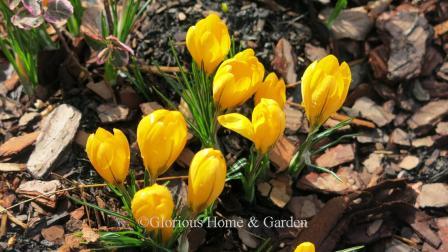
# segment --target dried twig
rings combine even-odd
[[[8,211],[8,209],[13,208],[11,207],[5,209],[4,207],[0,206],[0,212],[2,215],[6,213],[7,217],[14,223],[24,229],[27,229],[28,226],[20,220],[16,218],[13,214]],[[2,220],[3,222],[3,218],[2,216]]]
[[[176,73],[180,72],[180,68],[178,67],[172,66],[174,67],[168,66],[159,66],[145,65],[141,65],[140,67],[141,71],[160,75],[164,73]],[[186,71],[186,69],[183,70]]]

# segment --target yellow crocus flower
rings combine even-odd
[[[285,83],[282,79],[278,79],[277,75],[273,72],[269,74],[268,74],[263,83],[259,85],[258,89],[255,94],[254,100],[256,105],[260,102],[261,98],[266,98],[275,100],[282,108],[284,107],[286,100],[286,88]]]
[[[190,167],[188,179],[188,202],[191,210],[196,214],[201,212],[212,204],[216,200],[223,190],[227,172],[226,163],[221,151],[210,148],[203,149],[196,153],[192,160]]]
[[[283,133],[285,128],[285,113],[275,100],[262,98],[260,102],[255,107],[252,114],[252,122],[246,117],[238,113],[232,113],[220,116],[218,118],[219,123],[224,127],[234,131],[253,142],[258,152],[262,154],[267,153]]]
[[[321,125],[334,113],[341,108],[347,96],[351,80],[351,74],[349,66],[345,61],[340,66],[337,58],[333,55],[329,55],[315,62],[308,66],[303,75],[301,80],[302,102],[307,118],[309,121],[311,130],[317,128]]]
[[[206,18],[202,19],[188,29],[186,37],[186,45],[194,61],[199,67],[203,66],[206,73],[209,74],[213,73],[218,65],[222,62],[229,52],[231,43],[229,33],[226,25],[221,20],[217,14],[211,13]]]
[[[233,58],[225,60],[219,67],[214,77],[213,84],[213,97],[215,101],[221,109],[226,109],[235,107],[242,104],[250,98],[255,92],[262,81],[264,76],[264,66],[259,62],[252,49],[247,49],[237,54]]]
[[[184,148],[187,140],[187,126],[184,118],[180,112],[176,111],[171,111],[163,109],[159,109],[144,117],[137,126],[137,141],[145,167],[151,175],[151,179],[155,180],[160,175],[167,171],[169,168],[178,157]]]
[[[315,252],[315,247],[313,243],[309,242],[304,242],[300,244],[295,248],[294,252]]]
[[[102,128],[98,128],[96,132],[88,137],[86,148],[87,155],[93,166],[102,178],[109,184],[120,185],[125,181],[129,171],[130,157],[130,150],[128,140],[121,130],[117,129],[113,129],[113,134],[110,132]]]
[[[154,236],[157,237],[160,230],[162,238],[165,243],[171,236],[173,229],[172,215],[174,208],[174,202],[171,194],[168,188],[165,186],[154,184],[136,192],[131,203],[131,208],[134,219],[149,232],[154,232]]]

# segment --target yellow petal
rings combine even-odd
[[[299,244],[294,251],[295,252],[315,252],[315,247],[313,243],[309,242],[304,242],[300,244]]]
[[[257,90],[254,98],[255,104],[258,104],[261,100],[262,98],[266,98],[275,100],[280,106],[280,107],[284,107],[284,106],[286,102],[286,87],[284,82],[281,78],[280,81],[274,72],[273,72],[269,74],[268,74],[263,83],[259,86]]]
[[[276,142],[283,133],[285,128],[285,115],[283,111],[280,107],[277,102],[271,99],[267,99],[263,98],[258,105],[256,105],[252,114],[252,123],[254,130],[254,142],[257,150],[264,154],[268,152],[275,144]]]
[[[253,141],[253,137],[254,133],[253,129],[252,124],[248,118],[240,114],[236,113],[232,113],[224,115],[218,116],[218,121],[222,126],[235,132],[252,141]]]

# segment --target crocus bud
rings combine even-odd
[[[161,231],[162,240],[166,242],[171,236],[173,230],[172,221],[172,217],[174,206],[173,198],[168,188],[165,186],[154,184],[136,192],[131,203],[131,208],[133,216],[137,223],[141,225],[149,232],[154,232],[156,238]]]
[[[160,175],[167,171],[168,169],[178,157],[182,151],[187,141],[187,126],[184,118],[180,112],[161,109],[153,112],[142,119],[138,125],[137,130],[137,141],[145,167],[150,174],[152,179],[156,179]]]
[[[206,18],[202,19],[188,29],[186,36],[186,45],[194,61],[199,67],[203,66],[206,73],[209,74],[213,73],[218,65],[222,62],[229,52],[230,48],[230,36],[227,27],[215,13],[210,13]]]
[[[345,61],[340,66],[337,58],[331,54],[315,62],[308,66],[303,75],[301,80],[302,102],[307,118],[309,121],[311,130],[317,128],[321,125],[333,114],[342,107],[348,92],[351,80],[351,74],[349,66]]]
[[[275,100],[279,105],[279,106],[283,108],[285,104],[286,100],[286,87],[284,82],[283,79],[278,79],[277,75],[273,72],[269,74],[268,74],[263,83],[259,85],[258,89],[255,94],[254,101],[255,99],[255,104],[258,104],[261,100],[261,98],[266,98]]]
[[[191,210],[196,214],[201,212],[212,204],[216,200],[223,190],[226,177],[226,163],[221,151],[210,148],[203,149],[196,153],[192,160],[190,167],[188,179],[188,202]]]
[[[266,99],[262,98],[260,102],[255,107],[252,114],[252,122],[246,117],[238,113],[232,113],[220,116],[218,118],[219,123],[224,127],[234,131],[253,142],[257,151],[263,154],[267,153],[283,133],[285,128],[285,114],[284,112],[277,102],[271,99]]]
[[[300,244],[299,244],[294,251],[295,252],[315,252],[315,247],[313,243],[309,242],[304,242]]]
[[[233,58],[225,60],[219,67],[214,77],[213,84],[213,95],[214,101],[218,104],[221,109],[226,109],[235,107],[242,104],[250,98],[255,92],[262,81],[264,76],[264,66],[259,62],[252,49],[247,49],[237,54]]]
[[[125,181],[129,171],[130,157],[130,151],[129,144],[125,135],[118,129],[113,129],[113,134],[110,132],[102,128],[98,128],[96,132],[88,137],[86,148],[87,155],[94,168],[107,183],[117,185],[121,184]]]

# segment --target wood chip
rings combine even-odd
[[[363,164],[369,173],[374,174],[379,174],[383,172],[382,159],[383,161],[384,155],[385,154],[371,153],[367,159],[363,162]]]
[[[418,205],[422,208],[427,207],[447,207],[448,205],[448,197],[445,196],[448,195],[448,187],[446,184],[440,183],[434,183],[432,184],[425,184],[422,186],[421,193],[418,195],[417,200]]]
[[[368,236],[372,236],[373,235],[379,231],[383,223],[383,221],[382,219],[378,219],[371,223],[367,229],[367,234]]]
[[[36,131],[35,132],[29,133],[16,137],[11,138],[3,144],[0,147],[0,157],[8,157],[17,154],[35,142],[40,132]]]
[[[85,213],[84,206],[82,206],[78,208],[71,212],[70,215],[71,217],[77,220],[81,220],[81,219],[84,215]]]
[[[302,127],[302,122],[304,118],[304,115],[302,111],[295,108],[288,104],[286,104],[284,110],[286,117],[286,130],[289,131],[294,134],[295,133]]]
[[[24,171],[26,168],[26,164],[12,163],[0,163],[0,171],[3,172],[17,172]]]
[[[447,20],[435,26],[434,25],[435,37],[437,37],[444,34],[448,32],[448,20]]]
[[[183,150],[176,161],[176,163],[185,168],[188,168],[190,165],[192,158],[193,160],[194,154],[194,152],[189,148],[187,147],[183,149]]]
[[[394,114],[391,113],[386,111],[383,107],[378,105],[373,101],[369,98],[365,97],[360,97],[355,103],[352,108],[356,113],[360,114],[361,117],[368,119],[374,122],[377,126],[381,127],[386,125],[390,123],[394,118]]]
[[[88,89],[92,90],[92,91],[103,99],[107,101],[111,100],[115,97],[114,96],[113,90],[110,85],[108,85],[105,81],[101,81],[97,83],[90,82],[86,85]]]
[[[63,244],[64,240],[64,228],[60,225],[55,225],[50,227],[42,229],[41,233],[44,239],[48,241],[59,245]]]
[[[270,153],[270,159],[273,165],[277,168],[277,172],[281,172],[286,170],[289,166],[289,164],[294,154],[295,154],[296,148],[293,143],[290,142],[287,138],[283,136],[283,137],[279,139],[274,147]]]
[[[445,136],[446,135],[448,135],[448,122],[441,122],[437,124],[436,131],[437,134]]]
[[[395,128],[393,132],[391,133],[390,137],[390,141],[391,143],[400,145],[405,146],[410,146],[411,144],[410,138],[408,134],[406,132],[399,128]]]
[[[319,166],[328,168],[332,168],[345,163],[353,161],[355,156],[354,151],[353,145],[349,144],[340,144],[332,148],[326,150],[325,153],[320,156],[316,159],[316,164]]]
[[[78,130],[78,132],[76,133],[74,141],[79,145],[84,148],[85,148],[88,138],[90,134],[86,132],[83,130]]]
[[[13,72],[9,78],[3,82],[3,85],[1,85],[5,90],[4,94],[5,94],[13,90],[17,87],[20,82],[20,79],[17,73],[15,72]]]
[[[309,173],[302,177],[298,180],[296,185],[299,189],[316,191],[328,193],[334,193],[343,194],[348,192],[352,192],[360,189],[364,189],[366,185],[363,181],[358,173],[351,168],[347,167],[342,167],[338,169],[336,174],[341,178],[342,182],[337,179],[332,175],[327,173],[319,173],[313,172]]]
[[[435,142],[434,143],[433,137],[429,136],[426,136],[426,137],[415,139],[412,140],[412,146],[416,148],[423,147],[431,147],[433,146]]]
[[[399,163],[399,167],[406,170],[411,170],[415,168],[419,165],[420,161],[421,160],[417,157],[412,155],[408,155]]]
[[[147,115],[151,113],[156,110],[160,109],[164,109],[163,108],[159,103],[155,102],[147,102],[139,105],[140,107],[140,109],[144,115]]]
[[[340,39],[347,38],[360,41],[363,41],[372,28],[373,26],[373,20],[369,16],[367,11],[364,6],[354,8],[342,10],[331,26],[331,30],[336,39]]]
[[[379,16],[376,22],[377,30],[385,32],[389,35],[389,40],[390,55],[387,63],[388,67],[388,72],[387,77],[392,80],[401,79],[410,79],[419,76],[426,51],[426,46],[429,39],[431,39],[432,34],[432,30],[424,15],[416,8],[397,8],[396,10],[389,12],[385,12]]]
[[[284,208],[288,203],[291,198],[292,193],[292,189],[291,187],[292,181],[290,176],[288,175],[282,175],[278,177],[269,181],[269,182],[272,187],[269,197],[273,204],[277,206],[277,207]]]
[[[440,121],[443,116],[448,114],[448,100],[438,100],[436,101],[432,101],[427,104],[419,109],[408,121],[410,128],[415,129],[426,126],[434,125]]]
[[[304,48],[306,58],[313,62],[314,61],[319,60],[324,57],[328,55],[328,53],[325,49],[321,47],[315,46],[309,43],[306,43],[305,46],[305,50]]]
[[[18,126],[21,127],[25,127],[32,122],[38,118],[40,118],[40,113],[34,112],[29,112],[22,115],[22,116],[19,120]]]
[[[67,147],[73,140],[77,131],[81,118],[81,113],[76,109],[69,105],[63,104],[59,106],[43,120],[42,124],[41,131],[36,141],[36,146],[27,163],[27,170],[36,178],[41,178],[45,175],[57,164],[64,161],[64,157],[68,157],[67,155],[63,155],[63,151],[67,149]]]
[[[56,200],[57,198],[56,191],[60,189],[62,186],[59,180],[44,181],[38,180],[33,180],[22,183],[17,189],[16,192],[18,195],[30,198],[41,196],[41,197],[35,199],[36,201],[45,205],[51,208],[56,208]]]
[[[325,205],[317,198],[318,197],[314,194],[311,195],[298,197],[292,197],[292,198],[288,204],[287,209],[293,214],[295,219],[308,219],[312,217],[317,214],[317,212]]]
[[[281,74],[281,76],[287,84],[297,83],[297,75],[295,70],[296,62],[296,58],[293,47],[291,45],[285,38],[281,38],[278,42],[275,48],[274,54],[274,58],[271,63],[274,69]]]
[[[356,136],[356,140],[360,143],[387,143],[389,140],[389,136],[379,129],[375,129],[370,131],[360,132],[358,136]]]
[[[262,195],[264,197],[268,197],[271,191],[272,187],[269,183],[265,182],[262,182],[257,184],[257,190],[259,191],[260,195]]]
[[[101,105],[97,107],[97,112],[100,119],[102,123],[114,123],[122,121],[124,121],[129,118],[128,117],[129,113],[129,108],[128,108],[123,105],[109,104],[101,104]]]

